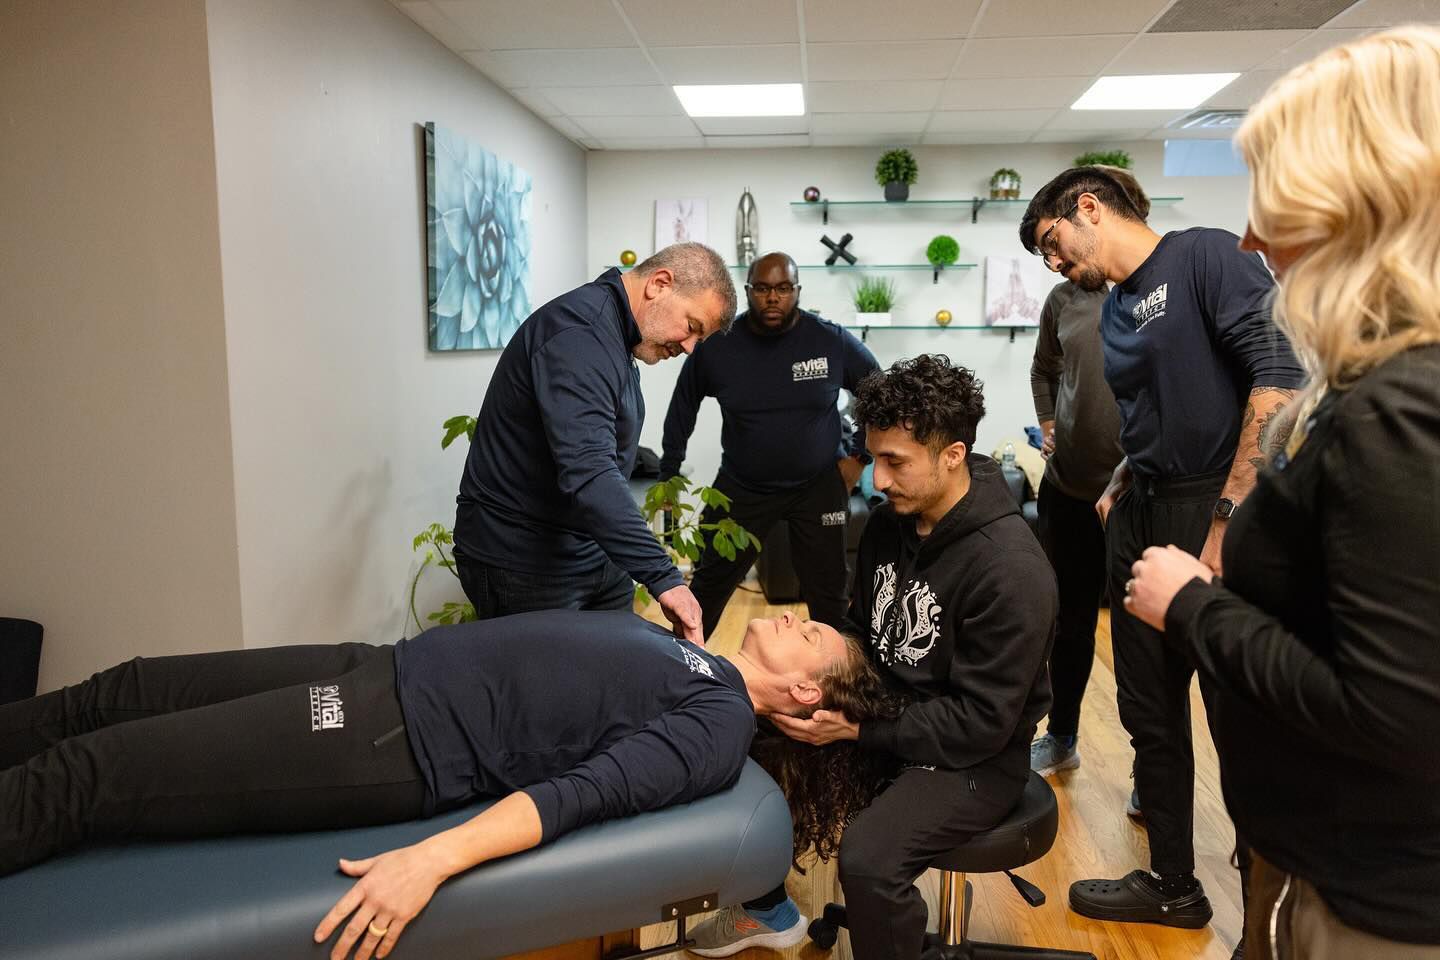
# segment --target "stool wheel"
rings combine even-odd
[[[821,917],[813,920],[808,927],[808,936],[815,945],[823,950],[830,950],[835,944],[838,937],[838,926]]]

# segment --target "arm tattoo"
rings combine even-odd
[[[1266,463],[1285,447],[1294,425],[1294,417],[1284,415],[1286,410],[1297,391],[1284,388],[1261,388],[1272,390],[1283,398],[1267,415],[1260,420],[1259,429],[1259,448]],[[1253,413],[1253,400],[1249,405],[1249,410]]]

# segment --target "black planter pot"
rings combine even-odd
[[[893,202],[904,201],[908,199],[909,191],[909,184],[902,181],[889,181],[884,188],[884,196],[886,201]]]
[[[0,704],[7,703],[32,697],[36,694],[43,629],[41,625],[32,621],[10,618],[0,618]]]

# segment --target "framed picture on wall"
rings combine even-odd
[[[435,351],[502,349],[530,313],[531,179],[526,172],[434,122],[425,124],[426,204],[429,347]]]
[[[695,199],[657,200],[655,211],[655,251],[675,243],[686,242],[706,243],[708,204],[704,198]]]
[[[1015,257],[986,256],[984,323],[990,326],[1038,326],[1042,307],[1050,291],[1061,278],[1047,269],[1041,259],[1033,256]]]

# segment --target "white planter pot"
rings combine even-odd
[[[888,312],[878,313],[867,313],[857,312],[855,315],[855,326],[867,327],[890,326],[892,322],[892,314]]]

